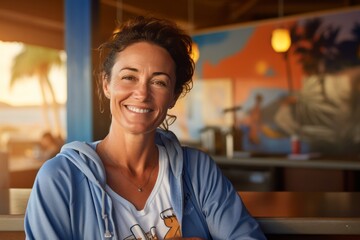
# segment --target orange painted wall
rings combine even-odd
[[[249,40],[243,50],[238,52],[231,56],[220,61],[219,64],[214,65],[207,61],[203,64],[203,79],[220,78],[230,78],[234,80],[235,94],[235,103],[240,103],[246,100],[251,89],[259,87],[259,86],[267,88],[280,88],[287,89],[288,87],[286,72],[286,62],[283,54],[275,52],[270,45],[271,33],[274,28],[273,25],[268,24],[266,25],[257,27]],[[301,85],[301,81],[303,74],[300,66],[297,62],[296,56],[290,50],[289,54],[289,58],[294,89],[299,89]],[[272,71],[272,75],[266,74],[267,71]]]

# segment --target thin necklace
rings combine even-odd
[[[139,185],[134,182],[129,178],[125,176],[120,167],[119,170],[119,171],[122,176],[129,182],[137,188],[138,192],[143,192],[144,186],[145,188],[148,184],[152,175],[157,164],[154,164],[148,177],[146,181],[143,185]],[[108,157],[106,152],[104,150],[105,156],[108,160],[110,158]]]
[[[119,169],[119,171],[125,178],[129,182],[137,188],[138,192],[143,192],[144,187],[146,187],[147,186],[152,175],[154,171],[156,164],[153,165],[155,166],[153,166],[149,175],[145,183],[141,185],[139,185],[132,181],[131,178],[126,177],[123,173],[121,169]]]

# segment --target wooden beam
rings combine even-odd
[[[0,41],[18,42],[22,42],[28,44],[41,46],[58,49],[64,49],[64,25],[62,21],[57,21],[30,15],[6,9],[0,9]]]

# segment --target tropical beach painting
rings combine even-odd
[[[65,67],[66,59],[66,54],[62,51],[13,42],[0,42],[0,53],[2,57],[0,60],[0,70],[1,74],[0,81],[0,149],[7,150],[9,143],[14,142],[37,142],[46,131],[59,138],[65,139],[66,135],[66,81],[66,71]]]
[[[292,152],[291,139],[295,136],[300,140],[301,146],[300,153],[345,154],[358,154],[360,150],[360,9],[321,13],[284,19],[281,23],[277,20],[215,29],[194,34],[193,38],[199,48],[200,56],[196,64],[196,72],[195,81],[205,81],[209,79],[231,79],[233,88],[233,106],[237,108],[234,127],[242,131],[242,147],[244,151],[271,154],[288,154]],[[285,53],[276,53],[271,46],[271,33],[280,25],[290,30],[292,43],[290,49]],[[191,136],[198,139],[200,130],[207,126],[201,116],[195,111],[183,116],[191,116]],[[191,105],[199,104],[206,108],[206,103],[190,102]]]

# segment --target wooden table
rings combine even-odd
[[[33,184],[34,181],[38,171],[45,161],[44,160],[40,160],[29,157],[23,156],[12,156],[9,160],[8,165],[9,171],[8,176],[9,174],[9,187],[12,188],[32,188]]]
[[[19,189],[13,188],[15,189],[0,189],[0,231],[24,231],[24,215],[31,190],[32,189]]]
[[[239,185],[238,190],[244,189],[238,179],[237,181],[237,175],[244,176],[240,174],[233,176],[235,171],[256,171],[266,173],[269,179],[263,188],[264,190],[258,188],[262,186],[245,187],[245,190],[252,191],[256,190],[261,191],[321,191],[325,192],[334,191],[338,192],[342,191],[355,192],[360,191],[360,159],[358,156],[350,157],[335,157],[331,158],[323,157],[305,160],[293,160],[285,156],[241,157],[228,158],[224,156],[213,156],[214,160],[225,173],[230,171],[233,175],[229,176],[235,185]]]
[[[319,234],[326,235],[330,235],[334,234],[341,235],[360,235],[360,192],[245,192],[240,194],[250,213],[258,220],[266,234],[294,234],[315,235]]]
[[[343,236],[351,236],[360,235],[360,192],[241,192],[240,194],[250,213],[257,219],[263,230],[268,235],[333,235],[342,236],[341,239],[347,239]],[[31,189],[6,189],[0,191],[0,239],[1,237],[1,232],[22,232],[24,229],[23,224],[25,211],[28,199]]]
[[[10,158],[8,163],[9,171],[12,172],[20,171],[33,170],[39,170],[39,169],[43,164],[46,161],[44,160],[40,160],[29,157],[23,156],[16,156]]]
[[[306,160],[291,160],[285,156],[281,157],[271,157],[273,156],[265,157],[240,157],[228,158],[225,156],[213,156],[213,158],[217,164],[225,166],[241,166],[264,167],[275,167],[298,168],[310,168],[314,169],[335,170],[360,170],[360,159],[357,157],[352,159],[346,158],[348,157],[334,159],[328,158],[318,158]]]

